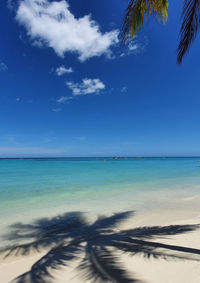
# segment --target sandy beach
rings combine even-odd
[[[149,256],[142,251],[138,253],[133,254],[120,251],[114,252],[120,260],[119,266],[126,270],[127,274],[138,282],[162,283],[197,283],[200,279],[200,230],[197,225],[194,230],[178,233],[171,233],[158,234],[149,238],[142,237],[138,240],[150,241],[152,243],[164,244],[173,248],[168,249],[162,247],[158,247],[154,250],[150,252]],[[162,209],[153,210],[142,213],[137,213],[129,218],[114,229],[118,233],[119,231],[145,227],[161,227],[171,225],[180,225],[180,227],[185,227],[185,225],[195,225],[200,223],[200,210],[198,206],[198,197],[175,200]],[[3,259],[3,255],[1,256],[0,273],[1,283],[13,282],[40,282],[38,281],[31,281],[30,277],[25,278],[21,281],[14,279],[31,270],[33,265],[46,254],[47,250],[38,252],[33,250],[27,256],[17,255],[11,255]],[[66,266],[61,266],[57,268],[51,268],[47,270],[51,276],[41,282],[55,282],[59,283],[70,282],[74,283],[83,282],[94,282],[85,278],[87,277],[78,271],[77,267],[84,256],[80,253],[79,258],[66,263]],[[174,249],[175,246],[192,249],[185,252]],[[118,281],[122,283],[127,281]]]

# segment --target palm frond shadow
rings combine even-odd
[[[32,251],[37,252],[45,251],[45,254],[38,261],[34,263],[29,271],[19,276],[14,281],[18,283],[37,283],[50,282],[54,279],[53,272],[63,267],[69,266],[73,260],[78,259],[79,264],[77,268],[78,273],[82,281],[99,282],[142,282],[127,272],[120,261],[119,251],[132,255],[141,255],[148,258],[171,260],[179,259],[186,260],[200,260],[200,250],[186,247],[164,244],[154,240],[164,238],[171,236],[193,231],[199,228],[199,225],[175,225],[165,226],[143,227],[125,230],[119,230],[117,226],[134,214],[128,211],[115,214],[109,217],[101,217],[92,223],[88,221],[83,213],[79,212],[66,213],[60,216],[51,218],[40,219],[31,224],[16,223],[10,227],[10,233],[5,237],[11,241],[17,241],[18,243],[3,250],[5,257],[22,255],[23,256],[29,255]]]

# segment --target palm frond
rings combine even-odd
[[[170,245],[157,242],[153,242],[140,240],[129,238],[125,239],[127,240],[121,241],[113,241],[113,246],[117,247],[116,248],[132,255],[140,254],[148,258],[153,257],[157,259],[161,259],[161,258],[166,260],[171,259],[184,259],[191,260],[200,261],[200,250],[181,246]]]
[[[200,228],[200,225],[171,225],[167,226],[154,226],[150,227],[146,226],[128,230],[123,230],[117,234],[121,237],[130,237],[141,238],[145,239],[152,238],[164,237],[181,234],[188,232],[195,231],[195,230]]]
[[[48,248],[52,246],[53,244],[51,240],[51,243],[46,241],[48,240],[42,241],[44,240],[38,240],[40,241],[36,241],[25,244],[18,245],[12,246],[10,246],[6,248],[1,250],[0,253],[4,254],[4,258],[6,258],[12,255],[13,256],[26,256],[30,254],[32,253],[30,252],[40,252],[44,249],[48,247]],[[57,242],[56,240],[55,238],[55,242]]]
[[[182,61],[183,57],[188,50],[191,44],[195,38],[197,34],[198,28],[199,30],[200,20],[200,4],[199,0],[185,0],[182,13],[182,17],[183,19],[180,32],[180,41],[178,46],[177,55],[177,61],[179,65]]]
[[[83,213],[77,212],[70,213],[66,213],[62,215],[48,219],[50,218],[44,218],[37,220],[31,224],[27,224],[17,223],[10,226],[11,231],[5,235],[5,240],[15,241],[15,244],[11,245],[4,249],[0,250],[0,253],[4,253],[6,257],[12,255],[16,256],[19,255],[27,255],[34,251],[39,252],[47,248],[51,248],[62,243],[62,242],[72,238],[78,233],[80,234],[79,229],[87,227],[87,223]]]
[[[139,282],[138,280],[130,278],[127,273],[123,268],[119,267],[119,258],[115,256],[106,248],[91,245],[87,245],[86,254],[85,258],[83,260],[78,268],[81,270],[85,280],[90,280],[90,282],[115,282],[122,283]]]
[[[37,239],[46,238],[63,233],[71,232],[71,230],[79,228],[86,224],[86,220],[83,213],[77,212],[69,212],[71,213],[67,213],[51,218],[42,218],[35,221],[31,224],[27,224],[17,223],[13,225],[9,226],[11,231],[9,235],[5,235],[6,239],[11,240],[16,240],[33,239],[33,238]]]
[[[137,243],[131,243],[124,241],[113,241],[112,246],[123,252],[127,253],[125,254],[129,254],[132,256],[137,255],[141,255],[146,258],[151,258],[151,257],[155,259],[163,259],[168,260],[173,258],[174,260],[175,256],[176,255],[163,252],[162,252],[157,249],[153,247],[148,246],[148,242],[146,245],[141,245]],[[177,258],[180,258],[178,255]],[[182,260],[182,257],[181,258]]]
[[[29,271],[23,274],[17,278],[15,280],[16,283],[43,283],[50,282],[50,279],[54,277],[51,274],[51,270],[55,270],[62,267],[67,265],[68,263],[77,258],[78,254],[81,252],[81,248],[79,245],[73,246],[75,245],[68,245],[66,246],[59,246],[55,248],[52,249],[48,252],[36,262],[33,265]]]
[[[200,227],[199,225],[178,225],[166,226],[142,227],[126,230],[118,230],[117,225],[125,220],[133,214],[130,211],[117,213],[109,217],[104,217],[98,218],[93,224],[85,220],[82,213],[68,213],[62,216],[37,220],[30,224],[24,224],[18,223],[11,226],[11,231],[8,235],[7,239],[21,243],[7,249],[8,253],[7,256],[12,254],[19,255],[27,255],[31,250],[40,251],[45,248],[46,254],[42,257],[33,265],[29,271],[16,278],[15,282],[22,283],[43,283],[50,282],[53,277],[53,271],[68,265],[70,262],[79,257],[79,253],[84,251],[86,255],[79,266],[79,270],[82,274],[82,279],[89,280],[96,283],[99,282],[138,282],[138,280],[129,276],[119,263],[119,256],[113,252],[117,250],[131,255],[140,254],[145,257],[164,258],[199,260],[200,256],[200,250],[185,247],[169,245],[154,241],[150,242],[150,239],[161,238],[193,231]]]
[[[122,31],[122,35],[125,43],[131,34],[132,39],[143,24],[146,19],[151,15],[156,15],[158,20],[164,22],[166,22],[168,17],[168,0],[131,0],[127,8],[125,16]]]
[[[109,229],[114,228],[122,222],[123,222],[135,213],[132,211],[128,211],[124,212],[116,213],[110,216],[111,217],[106,217],[102,216],[97,219],[91,226],[91,227],[93,231],[98,230],[99,232],[105,230]]]

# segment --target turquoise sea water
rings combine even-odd
[[[200,158],[129,158],[125,159],[99,158],[62,158],[55,159],[47,158],[45,159],[0,159],[0,223],[1,227],[17,221],[25,221],[34,218],[53,215],[67,211],[80,211],[96,213],[101,213],[111,212],[123,209],[137,209],[144,208],[156,199],[159,204],[159,198],[163,200],[180,195],[196,194],[200,192]]]

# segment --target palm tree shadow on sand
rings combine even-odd
[[[152,257],[158,259],[173,260],[177,259],[188,260],[200,260],[200,250],[186,247],[163,244],[154,240],[157,239],[193,231],[199,228],[199,225],[175,225],[165,226],[143,227],[125,230],[121,230],[117,229],[118,225],[122,223],[131,216],[134,212],[127,212],[117,213],[109,217],[100,217],[95,222],[91,223],[86,219],[84,214],[80,212],[70,212],[57,217],[40,219],[30,224],[17,223],[10,226],[10,232],[6,235],[6,239],[11,241],[17,241],[19,244],[7,248],[3,251],[5,258],[11,256],[26,256],[33,252],[46,252],[38,261],[34,263],[29,271],[16,278],[13,282],[22,283],[46,283],[54,280],[53,271],[69,266],[73,260],[79,260],[79,264],[76,268],[81,282],[117,282],[121,283],[132,282],[142,282],[142,281],[129,275],[126,269],[122,267],[120,260],[120,254],[115,251],[123,252],[133,256],[139,254],[147,258]]]

